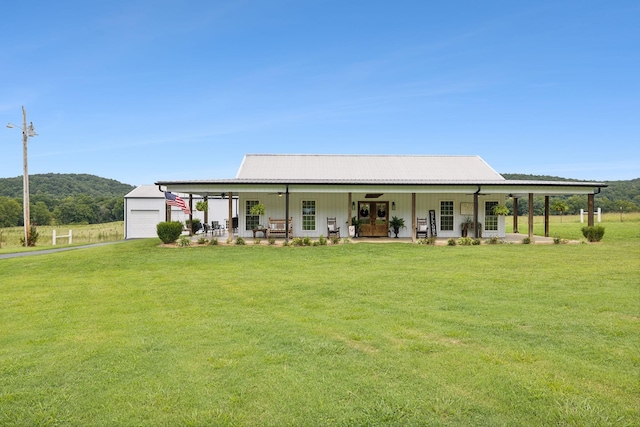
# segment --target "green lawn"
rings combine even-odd
[[[340,425],[385,425],[640,426],[640,321],[640,222],[607,223],[602,244],[442,246],[361,243],[322,247],[218,246],[161,249],[154,239],[0,261],[0,425]],[[580,224],[554,224],[554,229],[565,238],[579,231]]]

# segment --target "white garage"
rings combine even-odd
[[[156,225],[166,220],[166,207],[164,193],[160,191],[157,185],[144,185],[136,188],[126,195],[124,199],[125,215],[124,227],[125,231],[125,239],[157,237]],[[215,220],[224,226],[228,212],[228,201],[210,198],[208,202],[209,208],[208,216],[209,222]],[[189,219],[178,207],[171,207],[171,220],[184,222]],[[204,222],[204,212],[200,212],[195,209],[195,204],[203,198],[193,197],[193,218]],[[188,195],[178,193],[184,200],[188,201]],[[234,203],[234,217],[237,208]]]

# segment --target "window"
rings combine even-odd
[[[454,201],[441,201],[440,224],[440,231],[452,231],[454,228]]]
[[[302,230],[316,230],[316,205],[315,201],[302,201]]]
[[[252,230],[258,226],[260,218],[259,215],[251,215],[251,208],[254,206],[259,204],[259,201],[255,200],[246,200],[245,223],[245,230]]]
[[[498,216],[494,212],[494,207],[498,205],[498,202],[493,201],[485,203],[485,230],[498,230]]]

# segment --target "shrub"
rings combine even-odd
[[[431,236],[431,237],[420,239],[416,242],[419,244],[430,245],[435,245],[436,239],[435,237]]]
[[[236,245],[246,245],[246,244],[245,240],[241,237],[237,237],[236,241],[235,242]]]
[[[451,238],[447,240],[447,245],[450,246],[456,246],[457,243],[456,240],[457,239]]]
[[[311,246],[312,242],[310,237],[307,236],[303,238],[303,245],[306,246]]]
[[[197,242],[198,244],[202,245],[207,244],[208,240],[206,238],[202,237],[200,237]]]
[[[187,247],[191,245],[191,240],[186,236],[181,236],[178,241],[178,246],[183,247]]]
[[[472,245],[479,245],[481,244],[481,240],[478,238],[474,238],[472,241]]]
[[[24,246],[35,247],[38,239],[39,238],[39,234],[34,226],[31,226],[30,229],[29,238],[27,243],[25,246],[25,240],[24,238],[20,238],[21,245]]]
[[[533,242],[532,238],[526,237],[522,239],[522,244],[532,244]]]
[[[322,246],[328,245],[327,244],[327,239],[322,235],[319,236],[318,244]]]
[[[182,223],[175,221],[170,222],[164,222],[158,223],[156,227],[158,236],[163,243],[167,244],[175,242],[181,234],[183,229]]]
[[[567,239],[563,239],[559,237],[554,237],[553,240],[554,244],[567,244],[568,242],[568,240]]]
[[[259,238],[255,238],[253,241],[254,244],[256,245],[260,245],[261,243],[261,239]]]
[[[292,239],[290,243],[292,247],[293,246],[303,246],[303,239],[299,237],[296,237]]]
[[[458,245],[469,246],[473,244],[473,239],[469,237],[460,237],[458,240]]]
[[[331,239],[331,243],[334,244],[339,244],[340,242],[340,237],[334,236],[332,236]]]
[[[268,241],[269,245],[274,245],[276,243],[276,239],[272,237],[269,237]]]
[[[492,238],[487,239],[486,243],[489,244],[495,244],[504,243],[496,236],[490,237]]]
[[[582,233],[585,238],[590,242],[600,242],[603,237],[605,230],[604,226],[599,225],[594,226],[586,226],[582,228]]]
[[[218,244],[218,239],[216,238],[212,238],[209,242],[208,244],[211,246],[219,245]]]

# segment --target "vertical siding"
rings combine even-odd
[[[291,193],[289,197],[290,203],[290,215],[293,219],[293,236],[298,237],[318,237],[322,235],[326,236],[326,218],[335,216],[339,224],[342,238],[348,236],[348,223],[351,219],[347,216],[348,206],[348,195],[332,193]],[[460,214],[460,202],[473,203],[473,194],[465,194],[417,193],[416,198],[416,216],[422,218],[429,216],[429,210],[435,210],[437,227],[439,237],[459,237],[461,233],[461,225],[466,215]],[[276,194],[260,193],[241,193],[239,197],[239,235],[245,237],[252,237],[252,232],[245,229],[245,200],[257,200],[265,205],[265,214],[260,222],[266,225],[269,217],[278,218],[285,218],[285,196],[280,197]],[[352,193],[352,199],[357,207],[358,201],[389,201],[389,219],[394,216],[405,219],[406,228],[400,230],[399,237],[410,238],[413,232],[411,228],[412,220],[411,193],[386,193],[376,199],[366,199],[364,193]],[[454,231],[440,231],[440,201],[454,201]],[[302,231],[302,200],[314,200],[316,204],[316,229]],[[484,201],[496,201],[503,205],[505,201],[505,196],[500,194],[480,196],[478,210],[479,222],[484,226]],[[504,237],[505,229],[505,217],[499,216],[498,221],[498,231],[483,231],[483,237],[489,237],[493,236]],[[395,202],[396,209],[392,210],[392,202]],[[351,215],[355,216],[356,212],[349,209]]]

